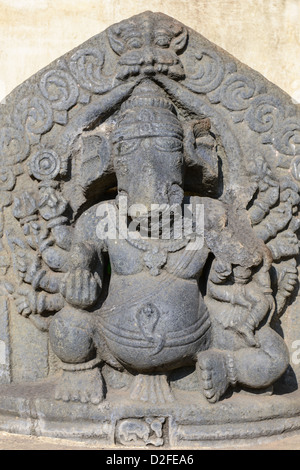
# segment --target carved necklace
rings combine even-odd
[[[167,263],[168,253],[172,253],[178,251],[187,246],[187,245],[192,239],[192,237],[188,238],[172,239],[152,239],[149,241],[142,237],[140,233],[136,231],[135,233],[135,237],[131,237],[129,232],[127,232],[128,235],[126,239],[128,243],[141,251],[146,252],[143,258],[145,265],[149,270],[150,274],[154,276],[158,276],[161,272],[161,268]],[[191,234],[195,236],[195,233]]]
[[[178,251],[184,247],[189,243],[190,239],[174,240],[159,240],[158,242],[150,243],[143,239],[139,239],[133,238],[129,234],[127,241],[129,244],[146,253],[143,259],[146,266],[148,268],[151,275],[155,276],[159,275],[162,267],[166,264],[169,252],[174,252]]]
[[[190,238],[173,239],[169,240],[161,239],[151,239],[151,241],[147,241],[144,237],[143,239],[141,235],[138,231],[134,231],[135,237],[131,237],[128,230],[126,240],[130,245],[145,253],[143,258],[145,265],[149,270],[150,274],[154,276],[158,276],[161,272],[161,268],[167,263],[168,253],[172,253],[178,251],[187,246],[187,244],[193,239],[192,235]],[[116,219],[116,229],[119,231],[118,217]],[[195,233],[191,234],[195,236]]]

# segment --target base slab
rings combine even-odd
[[[150,448],[194,448],[206,446],[222,447],[236,443],[253,442],[278,436],[282,437],[300,430],[300,392],[296,391],[285,395],[258,395],[241,392],[232,395],[215,404],[208,404],[199,392],[175,390],[176,402],[164,405],[130,401],[128,389],[111,390],[106,400],[99,405],[85,404],[74,402],[67,403],[55,400],[54,391],[57,377],[35,383],[2,385],[0,389],[0,430],[11,433],[67,439],[99,445],[105,448],[117,447]]]

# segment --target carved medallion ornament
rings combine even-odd
[[[112,26],[33,76],[8,96],[0,118],[0,416],[0,430],[29,434],[31,427],[37,435],[96,439],[104,445],[176,447],[263,437],[300,429],[300,398],[297,385],[300,373],[295,346],[300,342],[300,322],[298,288],[300,153],[299,139],[300,129],[299,108],[280,89],[181,23],[161,13],[146,12]]]

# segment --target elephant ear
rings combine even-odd
[[[110,187],[115,186],[115,178],[113,168],[113,162],[107,123],[99,126],[92,131],[83,132],[77,139],[74,149],[74,153],[76,157],[74,161],[73,186],[73,197],[70,202],[73,210],[77,213],[81,206],[89,199],[97,196],[101,197],[104,191]],[[76,199],[74,196],[76,192]]]
[[[219,163],[220,158],[219,153],[220,150],[214,135],[211,131],[211,123],[209,119],[202,117],[202,119],[190,121],[184,125],[185,133],[185,146],[186,182],[186,189],[192,191],[196,191],[202,195],[217,197],[221,194]]]

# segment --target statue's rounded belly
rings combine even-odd
[[[100,311],[101,329],[105,337],[108,347],[118,360],[127,366],[141,371],[145,371],[157,368],[166,369],[178,366],[190,360],[206,344],[210,326],[209,316],[196,281],[180,279],[169,275],[163,275],[155,277],[143,274],[128,276],[114,276],[111,281],[109,296]]]

